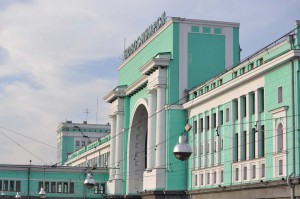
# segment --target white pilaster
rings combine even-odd
[[[203,166],[205,167],[207,166],[206,157],[207,151],[206,153],[207,149],[207,145],[206,134],[207,129],[206,124],[206,116],[204,112],[203,117],[203,128],[204,126],[203,130],[202,134],[203,132],[203,141],[202,139],[203,147]]]
[[[219,160],[219,155],[220,151],[219,150],[220,146],[218,145],[220,145],[219,140],[220,140],[220,136],[217,136],[217,132],[216,131],[215,136],[216,144],[215,149],[216,147],[216,152],[215,165],[218,165],[220,163]],[[219,124],[219,109],[217,106],[216,111],[216,127],[218,131],[220,129]]]
[[[155,113],[156,109],[156,90],[152,89],[153,90],[148,90],[148,95],[149,111],[148,120],[147,147],[147,170],[151,169],[154,167],[155,153],[155,131],[156,117]]]
[[[251,124],[250,125],[251,120],[250,105],[251,104],[250,101],[250,93],[246,94],[246,126],[247,130],[246,137],[247,135],[246,140],[246,160],[249,160],[250,156],[250,140]]]
[[[196,167],[199,169],[201,166],[201,152],[200,154],[201,149],[201,145],[200,130],[200,115],[197,115],[197,146],[196,144],[197,148],[197,159],[196,157],[197,162],[196,160],[197,164]]]
[[[238,128],[238,161],[241,161],[242,157],[242,142],[243,144],[242,139],[242,116],[241,118],[242,114],[241,97],[238,97],[238,106],[237,104],[238,110],[238,118],[237,122]]]
[[[110,163],[109,167],[110,167],[114,168],[115,166],[115,156],[116,152],[115,151],[116,139],[115,135],[116,129],[116,116],[114,115],[112,115],[110,116],[111,120],[111,132],[110,149]],[[115,169],[110,169],[109,172],[109,180],[112,180],[114,177],[115,173]]]
[[[259,123],[260,118],[259,115],[260,117],[259,108],[260,110],[259,95],[259,90],[256,90],[255,93],[255,119],[256,129],[257,131],[255,133],[255,158],[259,158],[259,144],[261,141],[259,138],[261,137],[259,136],[261,132],[260,129],[260,121]]]
[[[164,168],[165,166],[165,132],[165,113],[166,93],[166,86],[164,85],[158,85],[156,86],[157,92],[157,97],[156,126],[156,155],[155,168]]]
[[[116,170],[115,179],[122,179],[122,175],[121,174],[123,173],[122,166],[123,148],[123,112],[117,112],[116,129],[116,155],[115,159],[116,159],[115,163],[115,167],[119,168],[117,169]]]

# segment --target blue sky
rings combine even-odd
[[[299,19],[300,0],[280,1],[254,0],[250,1],[230,0],[192,0],[188,1],[178,0],[151,1],[131,0],[126,1],[118,0],[103,1],[95,0],[0,0],[0,126],[7,128],[50,144],[56,147],[56,129],[59,123],[67,119],[82,123],[86,116],[84,112],[87,107],[90,111],[88,123],[96,123],[95,117],[97,98],[99,98],[99,109],[98,122],[103,123],[109,122],[108,113],[109,105],[102,100],[103,96],[117,85],[117,68],[121,61],[124,42],[125,37],[127,46],[164,11],[170,16],[210,20],[240,22],[240,43],[242,50],[242,58],[263,47],[294,28],[294,20]],[[1,163],[11,163],[26,164],[31,158],[34,164],[44,164],[0,134],[0,144],[2,152],[0,154]],[[6,134],[43,159],[50,164],[56,162],[56,150],[16,135],[0,127],[1,132]]]

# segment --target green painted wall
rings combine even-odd
[[[164,52],[169,52],[173,53],[173,24],[172,24],[163,31],[156,37],[145,47],[135,56],[122,68],[118,71],[118,85],[130,85],[141,77],[142,74],[140,73],[139,68],[141,67],[154,57],[159,53]]]
[[[215,35],[205,34],[189,33],[188,36],[188,88],[190,89],[196,85],[204,82],[220,73],[224,71],[225,67],[225,35]]]
[[[240,53],[239,38],[239,28],[235,27],[234,29],[233,27],[233,66],[237,65],[240,61]]]
[[[166,190],[185,190],[186,188],[186,176],[187,168],[186,161],[181,161],[175,158],[174,154],[173,153],[174,146],[178,143],[178,139],[179,135],[183,132],[185,124],[186,117],[185,115],[185,111],[181,110],[167,110],[166,113],[166,141],[167,139],[166,146],[166,182]]]

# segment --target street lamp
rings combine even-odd
[[[40,198],[46,198],[46,193],[43,187],[42,187],[39,193]]]
[[[187,142],[187,137],[185,135],[181,135],[180,137],[179,135],[179,143],[175,145],[173,152],[176,158],[182,161],[187,160],[190,156],[192,154],[192,150],[188,143]],[[187,124],[185,127],[185,132],[187,132],[193,127],[189,124]]]
[[[18,191],[15,197],[16,198],[21,198],[21,196]]]
[[[84,185],[89,189],[93,188],[95,185],[96,184],[94,179],[93,176],[92,172],[90,170],[87,174],[87,176],[84,182]]]

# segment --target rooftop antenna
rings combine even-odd
[[[85,112],[84,112],[86,115],[86,120],[85,120],[86,122],[88,117],[89,111],[87,107]]]
[[[125,50],[126,40],[126,36],[124,39],[124,44],[123,49],[124,47],[123,52],[123,62],[125,59]]]
[[[97,123],[98,112],[98,95],[97,97],[97,103],[96,116],[96,125],[98,122]]]

